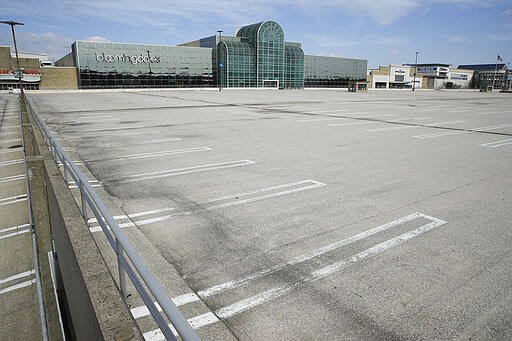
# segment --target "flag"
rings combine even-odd
[[[502,57],[498,54],[497,59],[497,61],[503,62],[503,61]]]

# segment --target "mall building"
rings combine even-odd
[[[72,44],[71,53],[55,62],[55,66],[77,67],[78,87],[83,89],[92,88],[168,87],[265,87],[299,89],[306,87],[347,87],[351,82],[366,80],[367,60],[305,55],[300,43],[286,41],[282,27],[276,21],[266,21],[239,28],[233,36],[215,35],[175,46],[76,41]]]

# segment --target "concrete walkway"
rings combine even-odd
[[[36,292],[36,285],[31,229],[30,229],[26,187],[25,169],[22,145],[22,135],[20,121],[19,101],[17,95],[1,95],[0,100],[0,316],[2,335],[5,339],[34,340],[41,339],[41,325],[39,317],[39,310]]]

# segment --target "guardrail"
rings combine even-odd
[[[120,228],[115,220],[86,178],[66,154],[50,132],[48,128],[33,109],[31,104],[27,98],[25,100],[27,109],[34,119],[45,140],[47,146],[54,160],[62,164],[64,177],[66,183],[70,177],[80,191],[82,214],[86,224],[88,220],[88,211],[90,210],[100,225],[111,246],[116,254],[118,262],[119,289],[125,301],[126,295],[126,274],[128,276],[140,296],[167,340],[176,340],[176,336],[164,318],[151,297],[150,292],[162,310],[183,340],[200,340],[197,334],[166,293]],[[149,289],[150,293],[146,290],[145,286]]]

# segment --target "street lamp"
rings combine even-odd
[[[16,22],[11,20],[12,21],[0,21],[0,23],[7,24],[11,26],[11,28],[13,39],[16,57],[17,65],[17,72],[16,70],[18,80],[19,80],[20,93],[23,93],[22,88],[22,75],[20,66],[18,53],[15,35],[14,26],[17,25],[24,25],[24,24],[20,22]]]
[[[220,44],[222,37],[222,30],[218,30],[217,32],[219,33],[219,44],[217,44],[217,63],[218,63],[217,67],[218,79],[219,87],[219,91],[222,91],[222,71],[223,65],[220,60]]]
[[[148,61],[149,72],[150,76],[152,74],[151,65],[151,59],[150,52],[152,51],[148,50],[147,49]]]
[[[416,90],[415,89],[415,86],[417,70],[417,61],[419,52],[417,50],[415,53],[415,69],[413,79],[413,84],[412,91]]]

